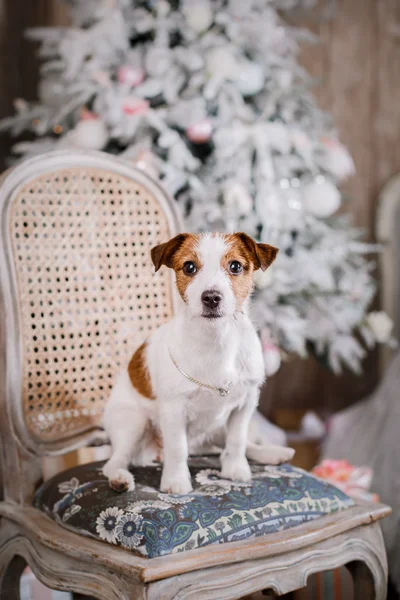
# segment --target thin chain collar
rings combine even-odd
[[[171,359],[175,366],[182,375],[189,380],[199,386],[207,388],[217,392],[222,396],[226,396],[230,393],[230,389],[232,382],[228,383],[226,387],[222,388],[215,387],[209,384],[204,383],[192,377],[180,368],[172,356],[170,349],[169,354]]]

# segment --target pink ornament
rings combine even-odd
[[[98,120],[99,118],[99,116],[95,113],[91,111],[84,107],[83,107],[80,112],[80,119],[81,121],[85,121]]]
[[[104,71],[99,71],[95,73],[94,72],[93,77],[99,84],[104,86],[105,87],[110,88],[111,86],[111,82],[110,77],[108,73]]]
[[[133,116],[139,116],[145,114],[149,109],[149,102],[141,98],[133,97],[127,97],[122,102],[122,110],[126,115]]]
[[[134,87],[140,85],[144,81],[145,77],[145,71],[140,67],[135,67],[128,65],[124,65],[119,68],[118,73],[118,80],[121,84],[125,84]]]
[[[201,144],[206,142],[210,140],[212,133],[212,122],[208,119],[204,119],[189,126],[186,130],[186,135],[188,139],[192,142],[196,144]]]

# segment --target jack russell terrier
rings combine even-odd
[[[264,380],[264,366],[260,340],[248,315],[249,299],[253,287],[252,274],[257,269],[267,270],[279,251],[270,245],[257,243],[245,233],[223,234],[190,234],[184,233],[150,250],[156,272],[164,265],[175,270],[176,284],[181,300],[177,314],[168,322],[160,327],[135,352],[126,370],[119,375],[105,409],[104,426],[112,445],[112,455],[102,470],[115,491],[134,490],[134,478],[128,469],[129,465],[145,465],[163,457],[161,491],[173,494],[186,494],[192,490],[191,479],[187,463],[189,453],[196,453],[206,441],[223,449],[221,455],[221,476],[232,480],[250,481],[251,473],[247,458],[266,464],[277,464],[290,460],[294,454],[294,449],[272,445],[259,445],[248,441],[249,423],[258,404],[260,387]]]

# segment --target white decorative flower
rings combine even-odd
[[[264,472],[260,472],[253,475],[255,479],[268,477],[269,478],[280,478],[284,477],[291,478],[301,478],[306,472],[300,469],[296,469],[296,471],[289,471],[283,470],[279,467],[275,466],[264,466]]]
[[[101,512],[96,521],[96,530],[100,537],[110,543],[116,544],[117,539],[116,532],[117,520],[123,516],[123,511],[117,507],[110,507]]]
[[[58,486],[58,491],[61,493],[65,494],[74,493],[77,488],[78,488],[79,484],[79,481],[75,476],[68,481],[61,482]]]
[[[139,545],[143,537],[140,530],[143,520],[141,516],[134,513],[127,513],[120,517],[118,520],[115,533],[118,540],[123,546],[130,549]]]
[[[127,504],[127,511],[134,513],[140,513],[145,510],[167,509],[171,506],[167,502],[163,502],[159,500],[145,500],[141,501],[135,502]]]
[[[202,486],[200,490],[196,490],[196,494],[197,493],[202,496],[221,496],[225,494],[229,490],[229,486],[222,486],[217,483],[209,485],[203,486]]]
[[[245,487],[249,485],[249,483],[243,482],[233,481],[221,478],[221,475],[219,471],[214,469],[205,469],[196,474],[196,480],[201,486],[205,486],[209,487],[211,486],[215,489],[220,489],[224,492],[232,488],[233,486],[238,487]],[[214,490],[213,495],[217,495]]]
[[[185,504],[190,502],[194,500],[194,498],[190,496],[182,495],[173,495],[169,494],[159,493],[158,498],[163,502],[167,503],[168,505],[181,504]]]
[[[82,507],[79,505],[75,504],[73,505],[65,511],[62,517],[62,521],[65,522],[71,518],[72,516],[80,511]]]
[[[372,331],[376,339],[380,343],[385,343],[390,340],[393,327],[393,322],[390,318],[385,312],[381,311],[374,311],[367,314],[366,321],[369,327]]]

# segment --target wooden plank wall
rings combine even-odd
[[[24,32],[28,27],[66,23],[66,9],[64,5],[54,0],[0,0],[0,119],[13,113],[13,100],[18,97],[33,100],[36,96],[36,89],[38,77],[38,62],[35,56],[36,46],[24,38]],[[0,135],[0,171],[4,169],[11,142],[7,135]]]
[[[356,223],[366,229],[371,238],[373,233],[378,192],[389,177],[400,170],[400,2],[396,0],[321,0],[321,5],[301,23],[320,35],[320,45],[303,47],[301,61],[320,84],[314,90],[322,109],[332,112],[343,142],[349,147],[357,167],[357,176],[343,188],[353,199],[347,208],[354,214]],[[33,55],[33,46],[22,39],[23,30],[29,26],[66,22],[66,8],[55,0],[0,0],[0,118],[12,112],[12,99],[18,96],[32,98],[35,94],[37,75],[37,63]],[[326,409],[338,408],[354,402],[369,392],[377,382],[377,356],[374,352],[366,362],[364,376],[360,378],[349,375],[337,378],[328,373],[312,360],[304,361],[297,360],[285,365],[275,377],[271,378],[263,395],[262,404],[265,413],[274,407],[322,407]],[[0,140],[0,167],[4,166],[10,140],[3,136]],[[334,6],[331,19],[321,18],[328,6]]]

